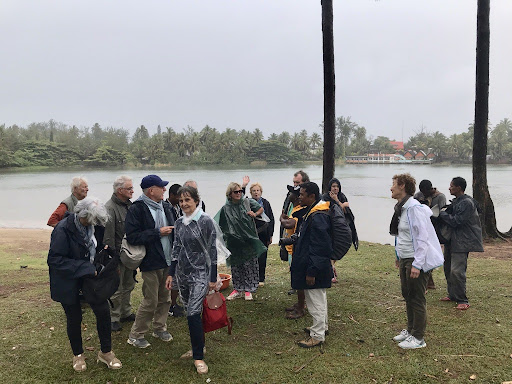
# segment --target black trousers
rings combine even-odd
[[[260,255],[258,259],[259,273],[259,282],[264,282],[265,280],[265,276],[267,259],[268,251],[266,251]]]
[[[75,356],[84,352],[82,342],[81,332],[82,312],[80,302],[70,305],[66,304],[62,304],[67,320],[67,332],[73,353]],[[104,354],[112,350],[111,341],[111,328],[110,307],[108,301],[101,304],[89,304],[96,317],[96,322],[98,334],[100,340],[101,350]]]
[[[187,316],[188,325],[192,348],[193,356],[193,360],[204,360],[204,345],[205,343],[204,338],[204,334],[201,316],[200,314],[195,314],[197,315]]]

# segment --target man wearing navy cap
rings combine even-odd
[[[127,242],[133,245],[144,245],[146,249],[146,255],[139,267],[142,274],[143,282],[142,292],[143,299],[138,309],[135,320],[130,332],[127,342],[132,345],[139,348],[147,348],[150,344],[145,338],[145,334],[148,330],[152,321],[153,331],[152,336],[166,342],[171,341],[173,336],[167,331],[166,322],[170,303],[169,292],[165,286],[166,279],[168,272],[173,241],[173,229],[174,221],[170,204],[164,200],[164,195],[168,181],[162,180],[158,175],[148,175],[142,179],[141,186],[143,193],[131,206],[126,216],[125,227]]]

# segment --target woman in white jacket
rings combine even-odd
[[[402,330],[398,335],[393,338],[401,348],[406,349],[422,348],[426,346],[424,339],[427,315],[425,293],[430,271],[443,264],[443,258],[441,247],[430,219],[432,212],[427,206],[421,204],[413,198],[416,183],[414,178],[409,174],[393,175],[393,183],[390,189],[392,197],[398,201],[395,207],[395,211],[390,226],[390,234],[395,236],[396,266],[399,268],[402,294],[406,302],[407,322],[407,328]]]

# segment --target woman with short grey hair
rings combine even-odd
[[[103,204],[97,199],[89,197],[83,199],[78,202],[73,213],[69,215],[59,222],[52,233],[47,262],[49,266],[51,296],[54,301],[60,302],[65,312],[67,320],[67,332],[73,353],[73,369],[78,372],[85,371],[86,365],[81,334],[82,315],[79,294],[84,277],[98,275],[93,263],[96,253],[97,242],[94,235],[94,225],[104,225],[108,219],[108,214]],[[97,357],[98,361],[103,361],[110,369],[118,369],[123,366],[111,350],[111,331],[110,308],[107,300],[99,304],[89,303],[96,317],[97,329],[101,347]]]

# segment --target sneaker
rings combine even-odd
[[[144,338],[142,338],[138,339],[129,337],[127,341],[127,343],[134,346],[138,348],[146,348],[150,346],[151,344]]]
[[[245,300],[248,301],[252,301],[253,299],[252,293],[250,292],[245,292]]]
[[[122,330],[122,326],[121,326],[120,322],[114,321],[116,322],[111,322],[111,331],[113,332],[117,332]]]
[[[230,295],[225,299],[230,301],[232,300],[243,297],[243,293],[241,292],[236,291],[238,290],[233,290],[230,294]]]
[[[293,289],[291,289],[288,291],[288,295],[292,295],[296,294],[296,290],[292,288]]]
[[[298,307],[296,310],[289,312],[286,313],[285,318],[288,319],[298,319],[304,316],[305,316],[305,310],[300,310]]]
[[[169,342],[174,339],[173,338],[171,334],[167,331],[154,331],[152,334],[153,337],[158,338],[163,341],[165,342]]]
[[[184,315],[184,308],[177,304],[173,305],[172,304],[169,310],[169,315],[175,317],[183,317]]]
[[[403,341],[398,344],[399,347],[403,349],[416,349],[426,347],[426,344],[424,340],[419,340],[414,337],[414,336],[411,335],[408,337]]]
[[[394,337],[393,336],[393,340],[397,342],[401,342],[405,340],[410,336],[411,336],[407,329],[403,329],[399,334]]]
[[[136,315],[133,313],[131,313],[131,314],[127,316],[120,319],[121,322],[131,322],[135,321]]]
[[[298,343],[299,346],[303,348],[311,348],[315,347],[320,346],[323,344],[323,341],[316,339],[312,337],[310,337],[306,339],[299,342]]]

